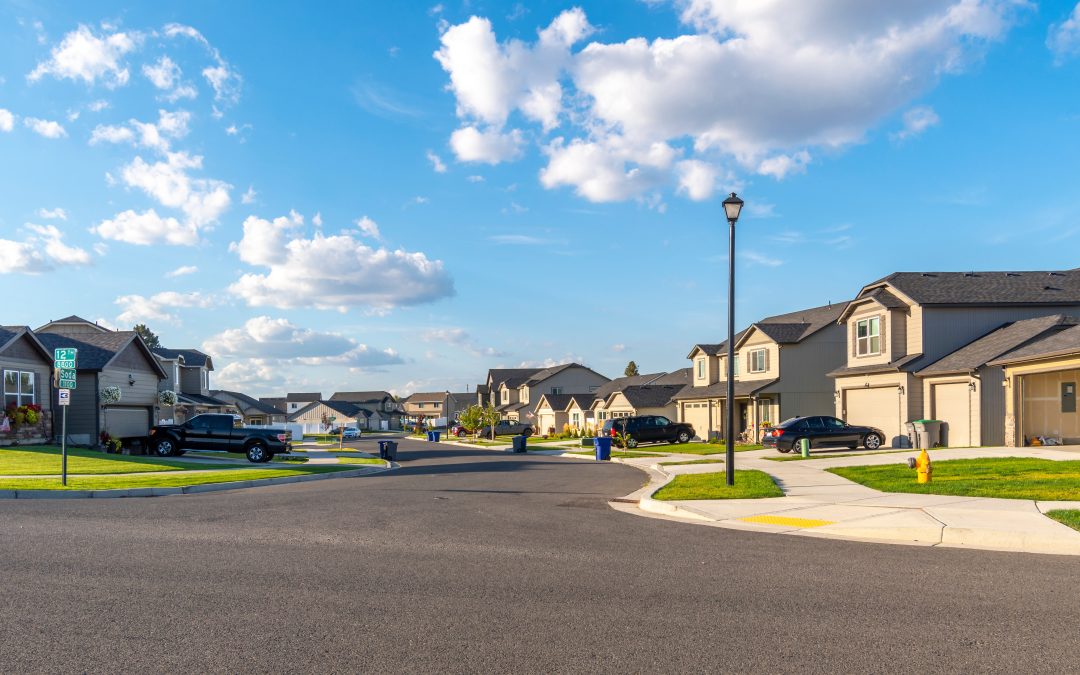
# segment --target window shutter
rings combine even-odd
[[[746,363],[744,372],[748,374],[752,372],[752,367],[751,352],[746,352]]]
[[[770,367],[770,351],[767,347],[765,351],[764,367],[765,371],[768,371]]]
[[[850,338],[851,346],[851,356],[857,356],[857,321],[852,321],[850,325],[851,325],[851,334]]]
[[[886,353],[887,349],[885,339],[886,341],[886,314],[881,314],[879,317],[879,352],[882,354]]]

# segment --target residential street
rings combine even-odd
[[[402,440],[399,470],[373,476],[209,494],[145,499],[0,501],[0,662],[5,672],[266,671],[333,672],[642,672],[780,671],[785,672],[1069,672],[1077,669],[1076,607],[1080,607],[1080,563],[1068,557],[922,548],[774,536],[692,525],[617,512],[605,502],[640,488],[646,475],[628,466],[477,450]]]

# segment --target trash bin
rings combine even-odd
[[[429,443],[433,441],[433,432],[427,430],[426,435],[426,439]]]
[[[514,453],[526,453],[526,437],[523,435],[519,435],[512,438],[512,448]]]
[[[923,419],[912,422],[920,442],[917,447],[927,449],[937,447],[941,445],[941,426],[942,422],[939,420],[931,420]]]
[[[915,425],[915,422],[907,422],[905,425],[907,431],[908,447],[912,448],[921,447],[918,443],[918,432]]]
[[[380,459],[395,461],[397,452],[397,445],[396,441],[382,440],[378,442],[379,444],[379,455]]]
[[[431,432],[432,439],[430,439],[434,442],[439,442],[441,432],[439,431],[435,431]]]
[[[612,439],[609,437],[598,437],[594,439],[595,457],[597,461],[609,461],[611,458],[611,453]]]

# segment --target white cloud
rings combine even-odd
[[[753,263],[770,267],[778,267],[782,265],[783,261],[778,259],[772,258],[754,251],[744,250],[739,255],[746,260]]]
[[[62,125],[55,121],[29,117],[24,119],[24,125],[36,133],[46,138],[55,139],[67,136],[67,132]]]
[[[0,239],[0,274],[16,273],[27,274],[38,274],[52,270],[56,263],[67,266],[78,265],[87,265],[91,263],[91,256],[86,250],[64,244],[63,234],[56,226],[27,223],[26,228],[31,234],[23,241]]]
[[[478,175],[471,175],[467,177],[468,182],[474,183],[478,183],[485,182],[485,177]]]
[[[902,140],[919,135],[929,128],[936,125],[940,122],[940,118],[932,108],[928,106],[918,106],[905,112],[903,116],[903,129],[892,136],[896,140]]]
[[[103,221],[90,230],[105,239],[115,240],[138,245],[148,245],[160,243],[192,246],[198,243],[198,229],[190,224],[185,224],[172,217],[161,217],[153,208],[139,213],[133,210],[127,210],[117,214],[112,218]]]
[[[170,149],[170,140],[180,139],[188,134],[191,115],[188,111],[173,111],[159,110],[159,118],[157,123],[144,122],[134,119],[130,119],[127,126],[105,125],[98,125],[93,129],[89,143],[95,145],[104,142],[117,144],[124,143],[151,148],[164,153]]]
[[[257,196],[257,192],[254,190],[253,186],[249,186],[249,187],[242,196],[241,199],[242,204],[248,205],[253,204],[256,200]]]
[[[626,349],[626,345],[620,343],[612,345],[611,350],[616,353],[623,353]]]
[[[170,152],[166,154],[166,160],[148,163],[139,156],[123,168],[121,176],[126,186],[138,188],[164,206],[180,210],[185,216],[185,227],[197,231],[215,223],[230,204],[229,192],[232,186],[220,180],[191,178],[189,171],[202,168],[202,157],[189,155],[185,152]]]
[[[111,125],[97,125],[92,131],[89,143],[93,145],[101,143],[130,143],[134,142],[135,134],[130,128]]]
[[[450,145],[459,161],[468,162],[481,162],[492,164],[513,160],[520,156],[523,140],[521,132],[516,129],[503,133],[494,128],[481,131],[474,126],[468,126],[456,130],[451,134]]]
[[[446,29],[436,58],[447,73],[463,128],[499,134],[515,112],[536,123],[541,134],[561,125],[561,137],[542,142],[549,161],[540,178],[546,188],[566,186],[594,202],[639,198],[673,182],[691,199],[706,194],[704,175],[677,161],[641,163],[653,147],[668,147],[678,160],[737,166],[778,179],[805,170],[814,149],[834,149],[861,142],[866,132],[933,87],[943,75],[959,72],[991,43],[1001,39],[1029,4],[1010,0],[928,0],[894,3],[857,3],[846,0],[793,3],[776,0],[674,0],[689,34],[653,39],[641,37],[613,43],[594,41],[574,52],[573,48],[591,29],[583,13],[562,14],[531,43],[497,40],[487,19],[475,17]]]
[[[64,265],[87,265],[91,263],[91,256],[85,249],[69,246],[63,242],[63,235],[57,227],[52,225],[43,225],[27,224],[28,228],[38,235],[39,246],[43,246],[46,256],[54,262]]]
[[[175,278],[196,273],[200,270],[197,266],[188,265],[179,267],[176,269],[165,274],[165,278]]]
[[[127,295],[116,298],[115,304],[120,305],[122,311],[117,317],[117,324],[128,325],[153,321],[157,322],[178,323],[179,319],[173,310],[185,308],[206,308],[215,304],[212,298],[197,292],[183,293],[172,291],[165,291],[146,297],[139,295]]]
[[[145,77],[157,88],[163,90],[171,90],[180,80],[182,76],[182,72],[179,66],[167,56],[162,56],[153,64],[143,65],[142,70]]]
[[[312,224],[317,227],[321,227],[323,224],[323,219],[320,212],[316,212],[316,214],[312,218]]]
[[[65,221],[69,218],[67,212],[62,208],[58,208],[52,209],[45,209],[43,208],[38,210],[37,214],[40,218],[52,220],[61,220]]]
[[[436,153],[429,149],[426,154],[427,159],[432,163],[433,168],[436,173],[444,173],[447,171],[447,167],[441,158]]]
[[[329,238],[317,232],[310,238],[291,231],[297,226],[294,220],[281,218],[270,221],[250,218],[244,222],[244,238],[230,247],[247,263],[269,268],[264,274],[245,273],[229,290],[252,306],[269,306],[281,308],[307,307],[345,311],[353,307],[366,307],[376,311],[384,311],[397,306],[421,304],[454,295],[453,283],[440,261],[428,259],[423,253],[370,247],[347,232]]]
[[[286,319],[276,319],[266,316],[259,316],[246,321],[241,328],[228,329],[207,339],[202,346],[205,351],[226,357],[239,357],[251,359],[279,360],[311,366],[330,365],[358,368],[397,364],[404,362],[395,350],[372,348],[351,338],[333,333],[318,332],[310,329],[300,328]]]
[[[1069,58],[1080,55],[1080,2],[1074,8],[1068,19],[1059,24],[1055,24],[1050,27],[1047,40],[1047,46],[1055,56],[1055,61],[1059,65]]]
[[[679,180],[679,192],[684,193],[691,199],[695,201],[701,201],[709,199],[712,195],[716,186],[718,171],[715,166],[700,160],[685,160],[678,163],[676,167]]]
[[[366,215],[355,221],[355,223],[363,236],[379,240],[381,240],[381,232],[376,222]]]
[[[29,274],[38,274],[50,270],[51,266],[43,253],[36,244],[4,239],[0,239],[0,274],[10,274],[14,273]]]
[[[202,74],[215,93],[215,101],[224,104],[234,104],[238,102],[242,86],[242,78],[198,30],[190,26],[174,23],[164,26],[164,35],[169,38],[184,37],[194,40],[203,45],[215,63],[203,69]],[[220,117],[221,113],[218,109],[215,115]]]
[[[492,347],[484,347],[477,343],[463,328],[440,328],[425,331],[422,335],[422,339],[427,342],[439,343],[458,348],[478,357],[501,357],[507,355]]]
[[[81,80],[92,86],[99,78],[109,87],[122,86],[128,82],[130,74],[123,61],[124,56],[136,48],[143,38],[140,34],[117,32],[97,36],[88,26],[80,25],[76,30],[68,33],[57,46],[52,49],[50,59],[40,63],[27,77],[32,83],[47,75],[51,75],[59,79]]]
[[[94,112],[99,112],[106,109],[110,107],[109,102],[103,99],[98,100],[94,101],[87,105],[87,110]]]
[[[260,388],[265,390],[280,389],[285,380],[282,369],[279,364],[260,359],[242,359],[229,363],[216,371],[214,381],[220,387],[246,391],[250,391],[254,388]]]
[[[15,117],[9,110],[0,108],[0,131],[6,132],[10,132],[13,130]]]

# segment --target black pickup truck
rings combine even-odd
[[[179,425],[159,425],[152,427],[149,433],[149,444],[153,452],[161,457],[178,456],[189,450],[219,450],[246,454],[248,460],[254,463],[269,462],[275,454],[288,453],[291,449],[291,432],[286,430],[266,429],[252,429],[236,427],[234,415],[225,414],[200,414]]]

